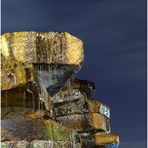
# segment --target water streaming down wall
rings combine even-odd
[[[94,123],[88,119],[91,117],[88,117],[90,111],[89,110],[89,101],[92,101],[87,98],[87,96],[83,94],[80,90],[82,89],[83,91],[87,89],[82,88],[88,85],[84,85],[81,89],[74,83],[76,83],[73,77],[72,78],[67,80],[63,88],[59,90],[60,91],[51,97],[51,101],[53,105],[54,111],[53,109],[54,115],[55,116],[49,116],[52,118],[63,124],[65,126],[74,130],[78,131],[83,135],[87,133],[92,134],[90,133],[94,133],[94,129],[92,129],[90,125],[92,124],[93,125]],[[32,96],[31,94],[33,100],[31,100],[32,102],[29,101],[27,105],[25,101],[29,98],[25,96],[27,94],[26,93],[23,88],[19,88],[19,91],[18,96],[23,99],[23,106],[21,107],[25,108],[25,113],[28,112],[28,107],[30,107],[29,103],[32,103],[32,107],[34,112],[36,110],[33,99],[34,95]],[[35,124],[37,122],[32,122],[29,127],[28,121],[23,121],[23,125],[25,126],[25,129],[35,128],[39,126]],[[40,77],[41,75],[42,79],[45,78],[44,71],[39,66]],[[47,88],[42,89],[42,84],[44,87],[44,84],[39,82],[40,86],[40,91],[44,91],[42,93],[44,94],[46,89]],[[39,112],[44,108],[41,108],[41,102],[40,100],[38,101],[39,105],[38,108]],[[103,112],[106,117],[110,113],[106,114],[106,110],[102,111],[102,106],[101,109],[103,115]],[[54,137],[54,131],[51,130],[51,137]],[[27,135],[29,135],[29,131],[25,130]],[[32,138],[34,133],[35,135],[35,131],[33,131],[31,136]],[[18,121],[20,120],[18,117],[14,118]],[[105,127],[107,131],[110,131],[110,127],[109,129]],[[57,71],[53,73],[58,75]],[[83,124],[83,126],[79,126],[79,124]],[[5,92],[7,92],[7,96],[5,97],[8,97],[8,91]],[[18,130],[13,133],[18,133]],[[98,115],[94,117],[97,119]],[[95,129],[97,133],[99,130]],[[47,103],[44,100],[43,103]],[[24,134],[22,138],[25,138]],[[90,139],[90,144],[92,143]],[[58,81],[54,81],[55,83]],[[45,99],[45,95],[43,95]],[[103,124],[104,124],[104,120],[103,120]],[[11,126],[12,122],[11,124],[8,126]],[[93,93],[88,92],[91,94]],[[37,136],[36,138],[33,139],[37,139]],[[49,87],[49,86],[50,85],[46,86]],[[38,117],[41,118],[41,116]],[[26,120],[25,117],[24,120]],[[75,86],[75,85],[76,85],[76,89]],[[48,99],[47,102],[49,101]],[[99,122],[102,120],[100,117],[101,120]],[[18,122],[17,125],[18,127]],[[99,128],[101,127],[96,127]],[[39,137],[38,140],[40,139]]]
[[[119,140],[117,135],[111,134],[109,118],[110,120],[110,110],[108,106],[101,102],[94,100],[95,86],[92,82],[84,80],[79,80],[75,78],[76,75],[80,69],[84,60],[83,43],[78,39],[66,33],[51,32],[46,33],[25,32],[21,33],[8,33],[2,37],[2,81],[2,142],[3,147],[19,147],[24,145],[24,147],[49,147],[53,148],[64,147],[70,148],[87,147],[114,148],[118,147]]]

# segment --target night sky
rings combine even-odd
[[[18,31],[41,31],[45,32],[52,31],[66,31],[78,37],[84,41],[85,49],[85,63],[78,76],[79,78],[88,80],[94,82],[97,88],[96,95],[96,99],[102,101],[110,106],[111,110],[111,122],[112,132],[118,133],[120,136],[120,148],[146,148],[146,106],[147,102],[146,97],[146,40],[147,42],[146,33],[146,0],[2,0],[2,33]]]

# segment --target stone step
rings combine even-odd
[[[119,144],[119,136],[116,134],[110,134],[112,133],[108,134],[102,134],[98,133],[94,135],[96,136],[94,138],[96,145],[100,145],[115,144]]]
[[[95,91],[95,84],[91,82],[84,80],[80,80],[72,78],[67,81],[66,82],[63,88],[56,94],[52,97],[51,98],[52,103],[58,103],[65,102],[73,100],[82,99],[80,98],[94,97]]]
[[[77,114],[69,115],[58,117],[56,117],[56,120],[66,127],[80,132],[81,131],[88,131],[94,129],[95,129],[103,131],[110,132],[110,123],[108,118],[98,113],[93,113],[87,114],[87,113],[85,114]]]
[[[75,78],[71,78],[70,80],[71,88],[75,89],[79,89],[80,91],[81,92],[85,94],[86,96],[90,97],[94,97],[96,89],[96,87],[94,83],[86,80],[82,80]],[[69,87],[69,84],[67,83],[65,83],[65,88],[66,86]]]
[[[99,113],[107,117],[108,118],[110,118],[110,108],[106,105],[100,102],[93,99],[91,99],[81,98],[81,99],[70,101],[66,101],[68,102],[54,104],[54,109],[56,118],[57,117],[61,117],[67,115],[89,113]]]
[[[83,98],[87,98],[79,91],[81,90],[70,88],[67,90],[61,90],[56,94],[52,97],[51,98],[52,103],[54,104],[58,103],[62,103],[74,100],[77,100]]]
[[[40,111],[34,113],[30,113],[20,114],[16,112],[12,112],[4,116],[1,120],[1,129],[2,127],[1,133],[2,137],[2,141],[6,141],[25,140],[44,140],[63,141],[69,141],[79,143],[80,140],[77,132],[69,129],[58,123],[50,119],[44,119],[44,112]]]
[[[51,97],[51,101],[54,103],[67,102],[65,101],[75,100],[88,97],[94,97],[95,93],[95,84],[92,82],[88,82],[90,81],[76,79],[72,77],[73,78],[68,79],[64,85],[64,87],[57,93],[53,96]]]
[[[33,96],[35,94],[31,94],[31,93],[27,91],[26,85],[22,85],[18,87],[17,87],[7,90],[2,91],[1,98],[1,104],[2,108],[7,107],[20,107],[33,108],[34,105],[35,107],[35,103],[38,104],[39,104],[39,99],[38,99]]]
[[[95,148],[93,147],[100,148],[118,148],[119,142],[119,136],[116,134],[109,133],[105,133],[99,132],[101,133],[97,133],[93,135],[87,136],[81,136],[82,147],[83,147],[93,148],[91,147]]]

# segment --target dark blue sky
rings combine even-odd
[[[96,98],[103,101],[111,107],[111,118],[112,132],[117,132],[120,136],[120,142],[121,140],[120,148],[146,148],[146,0],[2,0],[2,33],[18,31],[66,31],[80,38],[84,41],[85,49],[85,62],[84,66],[78,75],[79,78],[94,81],[97,87]]]

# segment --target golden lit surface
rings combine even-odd
[[[95,137],[95,141],[96,145],[100,145],[111,144],[118,144],[119,142],[119,136],[116,134],[96,134]]]
[[[18,62],[29,63],[35,63],[39,62],[40,63],[44,62],[49,64],[53,63],[58,64],[71,64],[78,65],[84,62],[84,53],[83,44],[81,40],[73,36],[66,32],[65,33],[51,32],[46,33],[28,32],[15,32],[13,33],[6,33],[1,36],[1,40],[2,44],[1,43],[2,54],[6,59],[8,58],[12,58]],[[38,60],[38,56],[42,57],[40,58],[42,59]],[[39,56],[38,53],[40,54]]]
[[[83,62],[84,58],[83,42],[77,38],[72,36],[68,33],[65,33],[66,39],[67,51],[67,55],[69,63],[71,64],[75,63],[73,64],[79,64]]]
[[[31,75],[31,76],[30,80],[34,80],[33,68],[32,64],[36,63],[57,64],[61,64],[79,66],[83,63],[84,59],[84,52],[83,45],[82,41],[68,33],[48,32],[45,33],[41,32],[15,32],[13,33],[6,33],[1,36],[1,42],[2,64],[1,81],[2,79],[1,86],[2,90],[9,89],[15,86],[21,85],[25,83],[26,83],[26,68],[30,69]]]
[[[83,80],[79,80],[75,78],[76,73],[79,71],[84,61],[84,55],[83,42],[79,39],[66,32],[62,33],[63,32],[15,32],[13,33],[7,33],[1,36],[1,43],[2,65],[1,77],[2,101],[1,105],[2,107],[2,134],[3,144],[8,147],[12,144],[14,140],[18,140],[18,144],[22,139],[27,142],[28,136],[31,143],[40,144],[44,145],[45,140],[50,140],[56,145],[58,140],[62,144],[68,141],[72,146],[66,145],[63,147],[76,147],[76,145],[82,145],[82,147],[86,147],[90,145],[102,148],[108,146],[118,146],[119,140],[118,135],[110,133],[111,129],[109,120],[110,116],[110,110],[108,106],[94,99],[95,95],[94,93],[96,88],[94,83]],[[51,147],[51,143],[49,143],[47,147]]]

